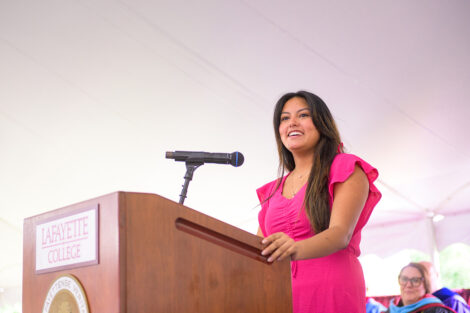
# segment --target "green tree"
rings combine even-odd
[[[441,273],[441,280],[444,286],[453,289],[470,288],[470,246],[461,243],[457,243],[449,246],[440,252]]]

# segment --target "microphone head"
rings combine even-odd
[[[230,164],[234,166],[234,167],[238,167],[242,165],[244,162],[244,158],[243,154],[237,151],[231,154],[231,157]]]

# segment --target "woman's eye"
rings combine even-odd
[[[304,113],[300,114],[300,117],[307,117],[311,116],[307,113]]]
[[[289,119],[289,117],[287,116],[281,116],[281,120],[280,118],[281,121],[285,121]]]

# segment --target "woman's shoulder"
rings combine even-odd
[[[439,306],[434,307],[428,308],[421,312],[426,313],[454,313],[456,312],[448,308]]]
[[[372,166],[361,158],[356,155],[352,154],[345,153],[341,153],[336,155],[332,163],[330,171],[330,177],[338,177],[342,181],[341,177],[346,178],[350,176],[354,171],[357,164],[366,174],[370,182],[372,182],[378,177],[378,173],[377,169]]]
[[[274,180],[265,184],[262,186],[256,189],[257,194],[259,198],[260,202],[264,202],[272,193],[276,187],[280,182],[283,178],[278,178]]]
[[[278,184],[282,181],[283,177],[281,177],[267,183],[256,189],[258,191],[256,192],[261,192],[270,191]]]
[[[355,164],[359,163],[359,165],[366,167],[372,167],[371,165],[360,157],[354,154],[344,153],[338,153],[333,160],[332,164],[332,168],[342,166],[342,167],[347,166],[351,167],[350,166],[354,167]]]
[[[428,302],[423,305],[423,313],[456,313],[454,310],[448,307],[442,303],[440,299],[431,294],[426,294],[423,298],[422,302],[423,301],[428,300]]]

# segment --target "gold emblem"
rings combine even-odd
[[[89,313],[88,305],[85,293],[79,281],[73,275],[62,275],[53,282],[49,290],[45,300],[42,312],[45,313]]]

